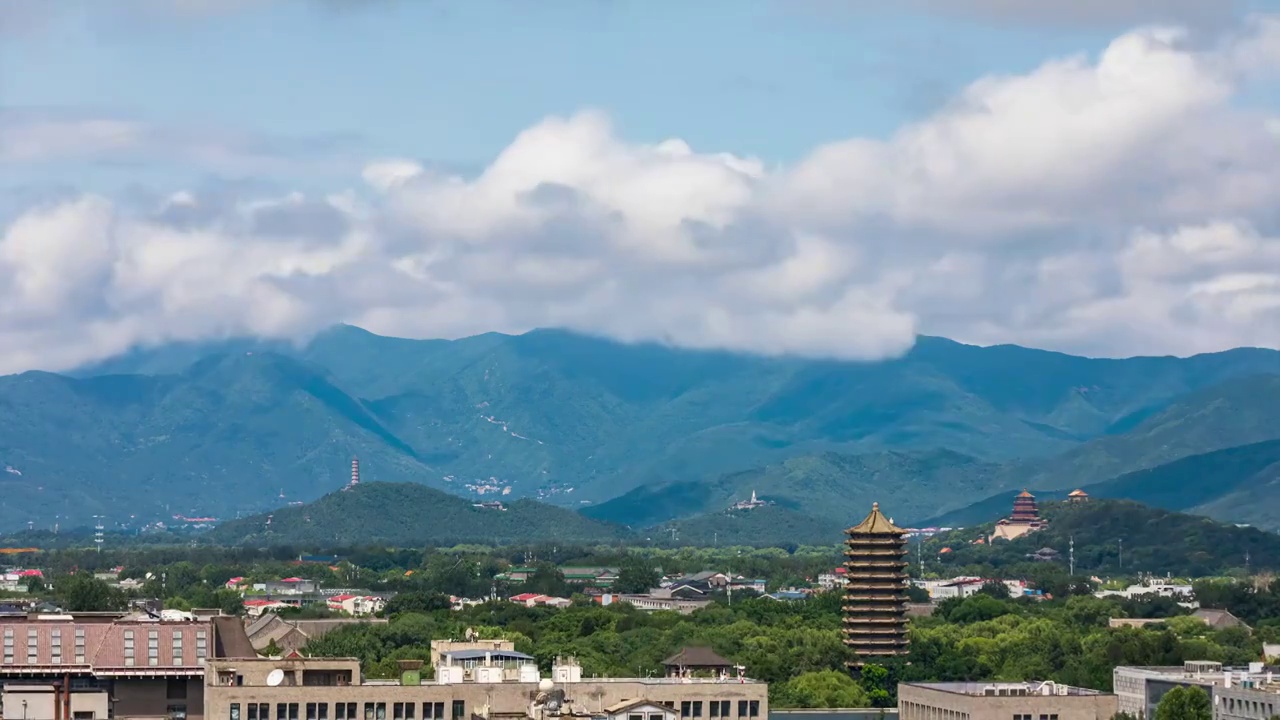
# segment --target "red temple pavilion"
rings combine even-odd
[[[1016,496],[1013,505],[1013,510],[1010,520],[1016,523],[1030,523],[1039,521],[1038,509],[1033,495],[1025,489]]]

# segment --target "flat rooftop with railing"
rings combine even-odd
[[[1094,696],[1106,694],[1097,690],[1059,684],[1052,681],[1012,682],[980,682],[971,682],[909,683],[913,686],[938,691],[970,696]]]

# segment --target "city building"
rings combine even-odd
[[[754,720],[768,717],[767,684],[744,678],[653,677],[649,678],[583,678],[580,666],[573,659],[557,658],[549,678],[540,678],[536,663],[504,641],[432,642],[436,679],[423,681],[420,662],[403,662],[400,680],[382,681],[363,679],[358,660],[349,658],[295,658],[209,661],[204,687],[205,715],[222,720],[468,720],[475,716],[490,718],[613,717],[647,720],[660,713],[663,720]],[[628,712],[627,707],[647,709]]]
[[[656,589],[646,594],[618,594],[606,593],[594,597],[595,601],[605,606],[618,602],[625,602],[632,605],[640,610],[651,612],[656,611],[671,611],[687,615],[711,604],[712,600],[707,598],[688,598],[675,596],[665,589]]]
[[[846,575],[843,631],[845,644],[857,655],[851,663],[859,667],[865,659],[907,654],[907,620],[906,533],[881,513],[878,503],[874,503],[870,514],[859,524],[846,531]]]
[[[561,572],[566,582],[570,584],[599,588],[610,588],[618,579],[619,569],[615,567],[586,567],[570,566],[561,568]]]
[[[0,664],[0,717],[26,717],[32,720],[92,720],[96,718],[163,717],[179,720],[203,717],[204,664],[209,659],[256,657],[238,617],[220,617],[171,621],[140,614],[107,613],[33,614],[0,616],[0,635],[3,639],[3,655]]]
[[[1267,666],[1260,662],[1250,664],[1247,668],[1224,668],[1221,663],[1210,661],[1189,661],[1180,666],[1154,667],[1117,667],[1113,672],[1113,683],[1119,702],[1119,711],[1143,718],[1153,718],[1156,707],[1166,692],[1176,687],[1197,686],[1203,688],[1211,698],[1214,720],[1268,720],[1280,712],[1280,685],[1277,681],[1280,669]]]
[[[938,720],[943,717],[958,720],[1109,720],[1117,713],[1117,695],[1044,681],[1040,682],[975,682],[899,683],[898,688],[898,715],[900,720]]]
[[[386,605],[386,600],[380,596],[349,594],[345,593],[332,596],[327,599],[326,604],[329,610],[344,613],[351,616],[365,616],[372,615],[384,609]]]

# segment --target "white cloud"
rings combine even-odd
[[[599,112],[549,119],[523,132],[477,177],[455,177],[403,159],[370,162],[360,188],[327,196],[224,197],[176,187],[149,213],[135,213],[99,197],[34,207],[4,231],[0,249],[0,370],[75,365],[144,342],[244,333],[289,336],[342,320],[390,334],[438,337],[556,325],[627,340],[656,339],[684,346],[873,359],[905,350],[920,331],[981,343],[1016,342],[1098,354],[1188,353],[1248,344],[1280,346],[1280,146],[1273,117],[1239,109],[1234,102],[1242,79],[1280,64],[1280,35],[1263,19],[1250,33],[1213,50],[1192,49],[1177,30],[1147,29],[1120,36],[1100,56],[1053,59],[1027,75],[980,78],[939,113],[881,140],[855,138],[821,147],[790,168],[770,168],[750,158],[696,152],[678,139],[647,146],[624,142]],[[95,131],[90,146],[119,136]]]

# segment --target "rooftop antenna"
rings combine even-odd
[[[104,540],[104,534],[103,515],[94,515],[96,523],[95,525],[94,540],[96,548],[96,552],[100,553],[101,551]]]
[[[674,526],[668,529],[671,535],[671,540],[673,544],[676,542],[677,536],[677,528]]]
[[[1072,535],[1069,542],[1069,551],[1070,575],[1074,575],[1075,562],[1074,551],[1074,536]]]
[[[919,567],[918,575],[919,579],[923,581],[924,567],[922,551],[923,536],[923,532],[917,532],[917,551],[918,569]]]

